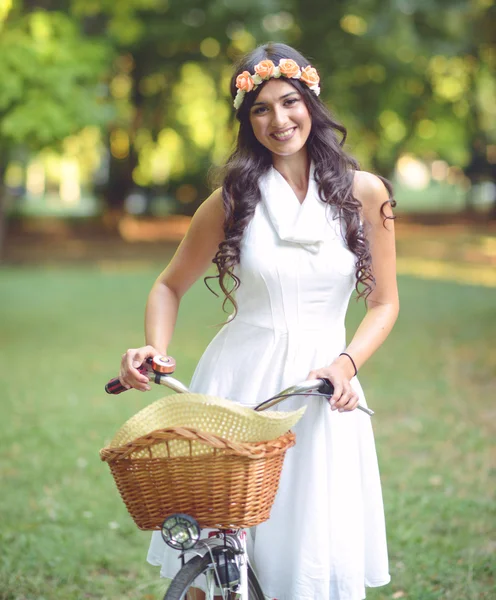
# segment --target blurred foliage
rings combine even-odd
[[[11,6],[11,10],[7,12],[9,3],[4,0],[0,12],[6,19],[0,32],[0,77],[2,84],[0,91],[0,137],[3,148],[20,144],[36,149],[58,142],[89,124],[103,124],[108,120],[109,112],[102,104],[102,91],[100,80],[104,73],[111,48],[104,40],[91,40],[86,38],[75,21],[66,13],[35,10],[24,15],[19,6]]]
[[[494,81],[491,77],[496,61],[494,42],[491,32],[496,24],[494,3],[490,1],[414,0],[362,1],[334,3],[325,9],[326,19],[308,19],[310,11],[324,14],[324,4],[318,0],[308,0],[302,7],[296,22],[305,22],[299,42],[318,61],[323,77],[323,94],[353,133],[352,138],[360,141],[355,149],[366,162],[387,173],[399,153],[408,152],[427,158],[439,157],[453,164],[464,166],[469,162],[471,140],[477,133],[482,132],[494,143],[496,139],[494,96]],[[329,30],[329,22],[338,24]]]
[[[475,150],[483,157],[474,170],[495,169],[496,120],[494,71],[496,56],[493,36],[496,9],[493,0],[351,0],[329,3],[323,0],[225,0],[169,2],[165,0],[44,0],[40,1],[0,0],[0,135],[0,172],[20,145],[36,150],[58,142],[89,125],[102,126],[109,151],[109,177],[104,192],[110,206],[121,207],[124,198],[137,186],[175,190],[186,182],[191,188],[182,196],[192,211],[204,196],[209,166],[222,163],[232,146],[235,130],[228,84],[233,60],[268,39],[290,43],[309,57],[322,76],[322,97],[349,130],[349,149],[364,167],[390,175],[398,156],[408,152],[430,161],[439,158],[464,168],[472,164]]]

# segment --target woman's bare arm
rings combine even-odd
[[[202,204],[195,214],[187,233],[169,264],[157,279],[149,295],[145,316],[145,336],[148,343],[165,353],[173,332],[180,300],[184,294],[206,271],[210,265],[224,236],[223,230],[224,216],[222,201],[221,189],[218,189]]]
[[[220,243],[224,238],[223,226],[224,222],[224,214],[221,188],[219,188],[201,205],[193,217],[187,233],[169,264],[156,280],[149,294],[145,314],[145,332],[146,346],[136,349],[130,349],[122,356],[120,378],[122,385],[143,390],[149,389],[147,378],[139,373],[136,368],[148,357],[157,354],[167,354],[167,349],[173,333],[177,317],[180,300],[185,293],[207,270],[211,264]]]
[[[390,219],[385,220],[380,210],[384,202],[388,200],[388,192],[381,180],[371,173],[358,171],[355,176],[354,191],[354,196],[362,202],[364,222],[368,225],[367,235],[370,246],[372,261],[372,271],[376,281],[375,288],[366,300],[367,312],[346,350],[353,358],[358,369],[369,359],[385,340],[391,331],[397,318],[399,310],[399,301],[396,274],[396,259],[394,221]],[[354,369],[348,357],[342,356],[338,359],[341,364],[347,365],[350,375],[354,375]],[[384,211],[387,216],[392,216],[392,210],[390,204],[385,204]]]
[[[363,208],[363,218],[367,226],[366,234],[369,242],[372,260],[372,271],[377,284],[366,300],[367,312],[346,350],[353,359],[358,369],[365,363],[387,338],[397,318],[399,310],[399,302],[396,275],[396,265],[394,221],[390,219],[385,220],[380,208],[388,198],[388,192],[381,180],[371,173],[356,171],[353,192],[355,197],[361,201]],[[353,364],[347,356],[338,356],[330,366],[310,373],[309,379],[328,377],[336,388],[330,404],[334,409],[353,410],[358,402],[358,398],[349,382],[355,374]],[[392,216],[392,207],[388,203],[384,208],[385,216]]]

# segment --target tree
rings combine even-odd
[[[324,78],[322,93],[346,123],[350,123],[356,149],[362,159],[380,172],[386,173],[392,169],[397,155],[409,151],[427,159],[440,158],[462,167],[471,164],[477,139],[482,135],[490,146],[496,144],[496,113],[494,99],[495,84],[494,79],[495,56],[494,37],[496,7],[492,1],[432,0],[354,0],[329,4],[321,0],[294,0],[295,21],[305,23],[298,41],[322,68]],[[483,159],[486,172],[491,169],[489,152],[485,151]]]
[[[487,161],[496,142],[494,103],[489,100],[494,89],[494,46],[491,39],[495,10],[491,0],[352,0],[332,2],[325,0],[184,0],[180,3],[163,0],[130,0],[91,2],[84,0],[44,0],[38,3],[17,0],[8,13],[0,11],[0,74],[3,84],[0,95],[0,175],[14,147],[21,145],[34,150],[55,143],[88,124],[99,124],[105,130],[110,154],[109,180],[104,191],[108,205],[119,210],[133,187],[175,189],[186,182],[199,192],[185,211],[192,211],[205,195],[206,174],[210,165],[222,162],[231,147],[235,131],[228,87],[232,60],[268,39],[290,43],[309,56],[322,75],[322,96],[349,130],[350,150],[367,167],[387,175],[391,173],[398,155],[407,152],[468,167],[480,133],[487,146],[478,161]]]
[[[194,210],[207,191],[205,181],[208,168],[225,157],[233,140],[230,102],[228,96],[226,73],[231,59],[253,48],[263,35],[262,20],[268,10],[280,11],[283,3],[278,0],[231,0],[167,2],[163,0],[125,0],[118,3],[101,3],[97,8],[82,0],[75,0],[72,5],[73,14],[82,19],[91,19],[97,24],[92,30],[108,37],[118,57],[111,68],[111,91],[117,109],[115,118],[109,125],[110,153],[110,176],[106,191],[108,206],[120,209],[126,196],[134,186],[151,186],[178,185],[186,180],[201,191],[188,210]],[[122,140],[122,147],[112,147],[112,138]]]
[[[37,9],[24,15],[22,3],[15,3],[9,13],[4,12],[0,21],[0,79],[2,83],[0,90],[0,182],[2,182],[6,167],[14,149],[21,147],[34,151],[59,142],[89,124],[102,125],[111,115],[106,99],[106,87],[104,83],[105,68],[111,54],[111,47],[102,40],[91,40],[86,38],[74,20],[60,12],[53,12]],[[0,192],[0,257],[3,245],[5,229],[4,193],[2,188]]]
[[[239,1],[164,3],[159,0],[127,0],[117,11],[115,4],[101,10],[117,51],[132,57],[133,69],[128,73],[131,81],[127,101],[134,116],[130,125],[123,122],[120,125],[130,131],[129,174],[143,161],[145,153],[134,146],[139,127],[149,131],[155,144],[166,123],[174,123],[173,128],[182,144],[183,166],[171,175],[179,179],[204,180],[208,165],[225,155],[233,135],[220,137],[232,123],[224,112],[228,102],[226,73],[230,72],[229,60],[267,40],[285,41],[300,49],[313,60],[323,76],[322,95],[349,130],[352,150],[365,166],[387,175],[391,174],[398,154],[409,152],[431,160],[440,157],[451,164],[468,166],[475,137],[482,131],[490,144],[496,143],[494,103],[487,102],[493,82],[494,46],[491,46],[491,32],[494,28],[494,7],[489,0],[347,0],[347,2],[328,2],[325,0],[292,0],[292,3]],[[209,105],[214,107],[213,114],[195,110],[195,94],[204,89]],[[201,145],[196,134],[205,120],[212,124],[217,134]],[[194,91],[192,82],[202,74],[204,87]]]

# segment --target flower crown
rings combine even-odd
[[[298,65],[293,59],[280,59],[278,67],[270,60],[264,60],[260,62],[254,67],[255,73],[250,75],[249,71],[244,71],[236,77],[236,81],[237,93],[233,103],[235,109],[238,110],[242,104],[246,93],[257,89],[257,87],[265,81],[271,78],[279,78],[283,76],[287,78],[300,79],[318,96],[320,92],[319,82],[320,78],[315,68],[308,66],[302,69]]]

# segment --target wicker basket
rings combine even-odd
[[[246,528],[254,526],[268,519],[278,486],[285,453],[295,442],[295,435],[287,430],[303,415],[303,410],[287,413],[258,413],[225,400],[193,394],[168,397],[142,410],[123,426],[109,446],[100,451],[101,459],[108,463],[121,496],[137,526],[145,530],[160,529],[164,519],[171,514],[181,512],[193,516],[202,527],[225,528]],[[178,416],[185,426],[176,425],[152,430],[159,413],[161,422],[178,419],[176,408],[184,413]],[[152,431],[128,441],[136,430]],[[279,435],[275,439],[267,440],[267,432]],[[244,441],[233,438],[246,437],[260,441]],[[218,434],[229,432],[229,439]]]

